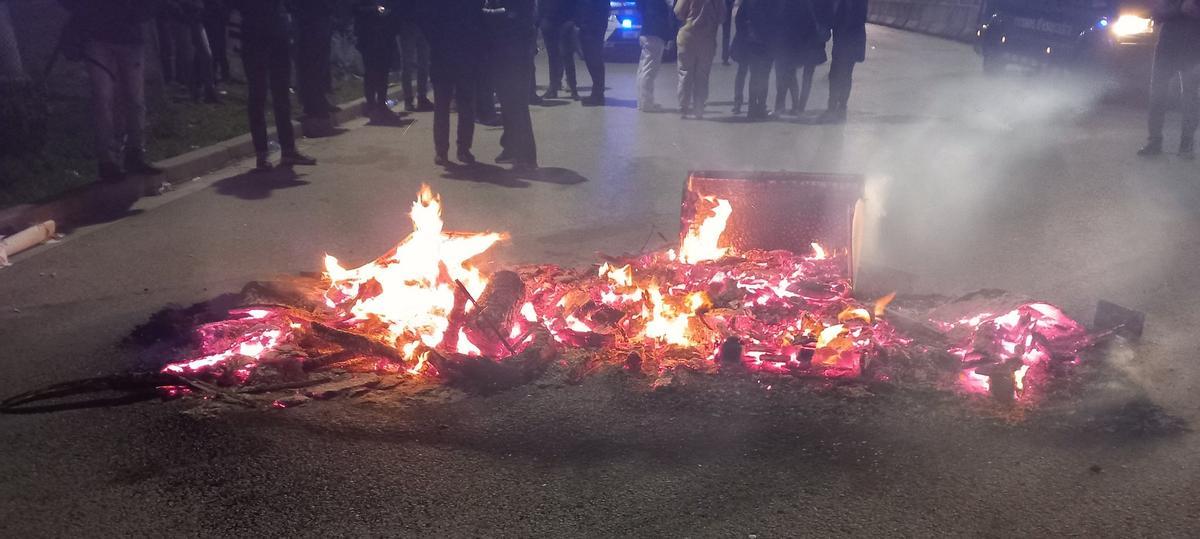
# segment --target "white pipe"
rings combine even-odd
[[[11,265],[9,261],[9,257],[41,244],[53,238],[56,230],[56,223],[51,220],[30,227],[16,234],[0,239],[0,267]]]

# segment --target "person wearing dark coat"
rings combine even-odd
[[[103,2],[92,0],[62,0],[62,4],[70,13],[68,29],[64,31],[64,40],[71,39],[77,48],[74,52],[85,60],[92,91],[95,128],[95,147],[100,179],[107,181],[118,181],[126,178],[126,173],[152,175],[160,174],[162,170],[149,165],[144,158],[145,95],[144,76],[145,23],[155,18],[162,6],[159,0],[110,0]],[[118,133],[117,112],[124,113],[123,133]],[[123,153],[124,169],[120,164]]]
[[[337,109],[329,100],[328,95],[332,90],[332,79],[331,62],[333,30],[333,19],[336,0],[290,0],[289,8],[293,15],[296,25],[296,51],[297,89],[304,114],[311,118],[326,118]]]
[[[242,34],[242,57],[247,83],[249,124],[256,155],[256,171],[263,172],[271,169],[266,119],[266,99],[270,92],[278,140],[282,152],[281,165],[287,167],[298,165],[316,165],[316,160],[297,151],[291,117],[290,91],[291,75],[291,60],[289,38],[283,0],[231,0],[230,5],[240,13]]]
[[[644,112],[653,112],[662,111],[662,106],[655,102],[654,93],[655,80],[661,65],[666,43],[674,38],[673,12],[667,0],[637,0],[636,5],[642,24],[639,40],[641,48],[641,54],[636,79],[638,109]]]
[[[458,113],[456,145],[458,161],[469,166],[477,161],[470,151],[473,143],[475,115],[475,92],[478,76],[483,67],[483,14],[478,0],[419,0],[418,19],[430,45],[430,67],[434,98],[434,129],[435,163],[441,166],[449,166],[449,140],[451,103]]]
[[[725,21],[722,25],[721,57],[723,65],[729,65],[732,56],[731,41],[735,24],[733,13],[736,4],[736,0],[726,0],[725,6],[726,8]]]
[[[174,53],[174,73],[176,80],[185,86],[195,102],[220,103],[215,87],[215,74],[213,70],[213,56],[203,21],[204,5],[202,0],[167,0],[165,4],[166,27],[171,39],[171,48]]]
[[[365,115],[374,123],[382,125],[393,125],[399,122],[399,117],[387,106],[388,94],[388,81],[396,48],[396,38],[399,25],[397,21],[399,15],[392,0],[359,0],[355,8],[354,27],[357,47],[363,59],[364,70],[363,85],[365,102],[363,108]]]
[[[1195,134],[1200,123],[1200,3],[1195,0],[1164,0],[1153,15],[1159,35],[1152,70],[1148,128],[1149,134],[1148,142],[1138,153],[1143,156],[1160,155],[1163,151],[1163,134],[1171,87],[1178,76],[1183,90],[1181,101],[1182,122],[1179,155],[1188,160],[1195,159]]]
[[[390,0],[397,15],[395,19],[397,26],[396,31],[401,43],[401,87],[404,94],[405,110],[409,112],[433,110],[434,104],[428,99],[430,76],[430,45],[427,38],[415,17],[417,7],[416,0]]]
[[[499,163],[512,163],[514,171],[529,171],[537,168],[537,154],[535,138],[529,109],[530,87],[533,76],[530,54],[537,32],[534,0],[484,0],[483,10],[484,26],[491,80],[502,109],[503,133],[501,139],[502,152],[495,160]]]
[[[821,116],[822,123],[844,123],[847,117],[848,101],[851,93],[854,65],[865,61],[866,43],[866,27],[868,8],[868,0],[833,0],[832,8],[829,13],[832,38],[832,52],[830,62],[829,85],[830,85],[828,110]]]
[[[816,66],[826,62],[826,43],[829,38],[829,30],[822,22],[828,19],[818,14],[818,4],[827,4],[818,0],[784,0],[778,5],[777,27],[774,38],[774,63],[776,82],[775,115],[799,115],[806,110]],[[802,82],[797,81],[797,68],[803,68]],[[793,99],[790,111],[786,106],[789,93]]]
[[[549,78],[547,90],[542,97],[546,99],[555,99],[563,89],[563,79],[565,74],[567,87],[572,98],[578,98],[575,58],[574,19],[575,4],[580,0],[539,0],[539,22],[549,66]]]
[[[772,55],[773,32],[776,28],[775,19],[775,0],[738,0],[738,5],[735,9],[736,31],[733,47],[733,57],[739,64],[739,74],[738,86],[735,90],[735,113],[740,111],[741,100],[739,98],[741,83],[744,78],[742,66],[744,65],[749,75],[749,97],[747,117],[756,120],[766,119],[768,115],[766,103],[769,90],[770,73],[773,60]]]
[[[575,9],[575,21],[579,29],[580,48],[592,83],[592,93],[580,102],[585,106],[603,106],[606,102],[605,97],[606,81],[605,64],[603,56],[604,43],[611,11],[610,0],[578,0]]]

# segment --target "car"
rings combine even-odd
[[[626,62],[638,60],[641,48],[639,39],[642,26],[641,19],[635,0],[610,0],[611,12],[605,44],[605,58],[609,61]],[[673,43],[666,51],[664,55],[664,61],[673,61],[675,53]]]
[[[982,57],[983,68],[988,74],[1003,71],[1010,63],[1096,71],[1125,85],[1132,84],[1142,85],[1148,78],[1157,37],[1155,24],[1151,17],[1152,2],[1148,0],[991,0],[985,8],[977,36],[976,49]]]

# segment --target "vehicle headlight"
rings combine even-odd
[[[1116,36],[1123,37],[1148,34],[1153,33],[1154,27],[1152,19],[1130,14],[1125,14],[1119,16],[1115,22],[1110,25],[1111,30]]]

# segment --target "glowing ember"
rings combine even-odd
[[[729,247],[719,247],[719,240],[726,227],[729,218],[732,213],[732,207],[727,200],[710,197],[702,197],[703,202],[714,205],[711,216],[705,217],[703,221],[692,227],[684,238],[679,253],[680,260],[686,264],[695,264],[705,261],[717,260],[724,257],[729,251]]]

